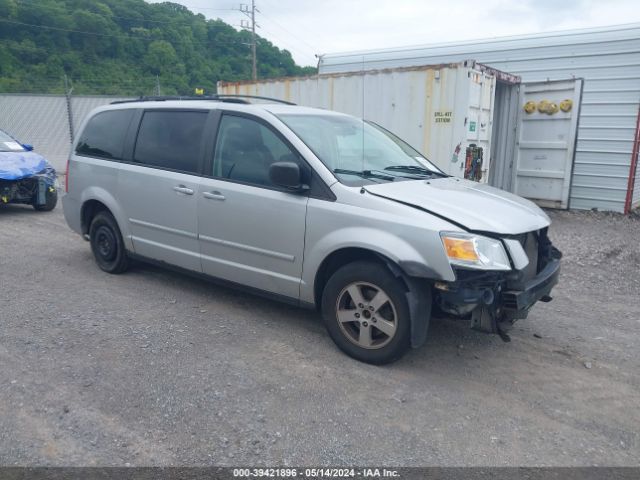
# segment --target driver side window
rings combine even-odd
[[[245,183],[268,186],[273,186],[269,179],[269,168],[273,162],[291,161],[299,163],[298,155],[273,131],[257,121],[244,117],[229,115],[223,115],[220,124],[215,149],[212,176]]]

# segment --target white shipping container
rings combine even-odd
[[[472,178],[484,182],[489,180],[490,154],[494,102],[497,74],[504,81],[517,82],[518,78],[487,68],[472,61],[467,61],[454,64],[427,66],[297,77],[251,82],[218,82],[218,93],[261,96],[281,99],[301,105],[338,111],[373,121],[401,137],[447,173],[460,177]],[[467,149],[471,144],[481,148],[482,162],[474,172],[468,168]],[[479,157],[479,149],[468,152]]]
[[[522,83],[518,77],[469,60],[460,63],[351,72],[345,72],[253,82],[218,82],[218,94],[264,96],[288,101],[301,105],[328,109],[349,114],[372,121],[391,131],[408,142],[448,174],[487,183],[530,199],[542,206],[556,208],[568,208],[570,187],[583,82],[579,79]],[[570,105],[565,111],[558,105]]]
[[[516,95],[497,86],[495,112],[504,111],[505,123],[526,127],[520,136],[514,131],[513,139],[529,144],[526,149],[509,147],[510,141],[493,141],[494,167],[501,162],[500,153],[513,151],[512,157],[506,156],[504,168],[492,168],[498,186],[526,196],[531,194],[534,182],[536,201],[547,206],[623,211],[640,206],[640,188],[632,189],[634,175],[640,187],[640,168],[635,167],[638,153],[634,140],[640,133],[637,123],[640,103],[640,23],[583,29],[471,40],[457,42],[320,55],[318,71],[322,74],[456,62],[472,58],[480,63],[521,76],[523,84],[536,83],[530,88],[520,89],[519,108],[508,114],[505,103]],[[573,99],[576,107],[568,123],[562,114],[547,115],[533,114],[521,116],[524,97],[531,99],[542,98],[552,102]],[[532,155],[532,125],[545,124],[544,140],[548,145]],[[550,147],[559,141],[570,146],[565,153],[558,149],[552,154]],[[519,165],[520,173],[510,172],[510,158]],[[494,132],[502,132],[497,117],[493,125]],[[550,87],[548,92],[540,92],[546,83]],[[577,126],[575,136],[571,126],[574,122]],[[511,140],[506,133],[503,140]]]

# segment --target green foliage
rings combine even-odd
[[[0,92],[47,93],[60,93],[64,91],[64,75],[68,76],[76,94],[101,94],[130,95],[153,94],[159,81],[162,94],[191,95],[196,87],[204,88],[207,93],[214,93],[217,80],[234,81],[251,79],[251,61],[248,32],[236,30],[221,20],[208,20],[202,15],[193,14],[184,6],[169,2],[149,4],[142,0],[0,0]],[[259,38],[257,52],[259,78],[314,74],[315,68],[297,66],[288,50],[281,50],[265,39]]]

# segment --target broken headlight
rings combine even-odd
[[[455,232],[441,232],[440,234],[446,254],[451,264],[474,269],[489,270],[511,270],[509,259],[503,246],[501,241],[496,239],[474,234]]]

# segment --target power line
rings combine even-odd
[[[314,34],[314,29],[309,27],[308,25],[303,24],[298,20],[296,20],[296,23],[304,30],[305,34],[313,33],[315,38],[318,39],[317,30]],[[281,14],[284,13],[282,9],[278,6],[279,7],[275,7],[274,3],[270,0],[264,0],[271,6],[273,11],[279,11]],[[315,50],[317,50],[314,46],[307,44],[310,46]],[[298,39],[302,41],[299,37]]]
[[[94,12],[86,10],[93,15],[99,16],[106,19],[111,19],[116,18],[122,20],[126,20],[144,23],[151,23],[175,25],[193,26],[193,21],[190,22],[180,21],[171,21],[153,20],[141,18],[128,17],[124,17],[116,15],[107,15]],[[14,0],[19,4],[29,5],[35,7],[40,8],[44,7],[53,10],[58,10],[54,5],[46,4],[42,4],[26,0]],[[225,11],[229,11],[227,12],[235,11],[235,9],[228,8],[226,9],[212,9],[210,10]],[[203,21],[193,12],[189,11],[194,17],[194,22],[196,20]],[[209,19],[205,19],[205,24]]]
[[[237,11],[237,9],[235,8],[219,8],[204,6],[190,6],[189,8],[196,10],[201,10],[220,11],[229,11],[229,10],[233,11]]]
[[[300,42],[301,42],[309,47],[309,51],[314,54],[318,53],[318,49],[307,42],[301,38],[297,36],[287,29],[281,24],[274,19],[266,15],[262,11],[258,11],[261,15],[277,26],[292,37]]]
[[[164,40],[164,39],[153,38],[137,35],[117,35],[83,31],[43,25],[38,25],[0,18],[0,22],[42,29],[89,35],[102,37],[130,39],[137,39],[149,41]],[[243,44],[240,42],[220,42],[214,40],[212,46],[221,45],[234,45],[238,46]],[[185,39],[178,37],[179,40],[185,41],[189,41],[189,43],[206,47],[210,46],[197,41],[193,39]]]
[[[305,57],[313,56],[315,54],[310,54],[308,49],[302,50],[294,46],[292,41],[288,38],[283,37],[281,32],[272,30],[268,24],[266,31],[269,37],[269,41],[280,48],[281,48],[290,52],[297,52],[300,56]],[[262,28],[265,29],[265,25],[262,25]]]
[[[164,21],[130,17],[126,17],[115,15],[108,15],[90,12],[92,14],[108,20],[117,19],[136,22],[142,24],[152,23],[164,25],[183,26],[194,27],[197,21],[203,21],[194,15],[193,21],[189,22],[177,21]],[[7,23],[16,23],[25,26],[29,26],[68,32],[102,36],[116,38],[120,37],[144,39],[145,40],[155,40],[138,35],[117,35],[99,34],[95,32],[86,32],[42,25],[38,26],[15,21],[6,20]],[[299,45],[303,48],[315,56],[317,50],[310,44],[294,34],[274,19],[268,16],[254,6],[255,12],[260,13],[263,17],[300,42],[306,44],[309,48]],[[29,0],[15,0],[18,4],[34,6],[40,8],[44,7],[53,10],[57,10],[54,5],[46,4],[37,4]],[[252,32],[252,40],[250,44],[252,51],[252,57],[254,57],[253,51],[254,43],[255,29],[248,24],[241,27]],[[239,10],[231,8],[215,8],[201,7],[204,9],[214,11],[220,11],[235,12]],[[249,6],[240,4],[240,12],[246,14],[250,14],[254,9],[249,10]],[[220,45],[227,45],[246,44],[242,42],[237,43],[231,42],[214,42]],[[304,56],[309,54],[304,52],[298,48],[290,46],[291,50],[296,51]],[[202,43],[192,39],[190,43],[203,46]],[[204,19],[205,25],[211,26],[208,22],[212,19]],[[254,17],[251,26],[256,21]],[[260,27],[256,22],[254,27]],[[280,36],[274,35],[277,39]],[[190,10],[189,14],[194,14]]]

